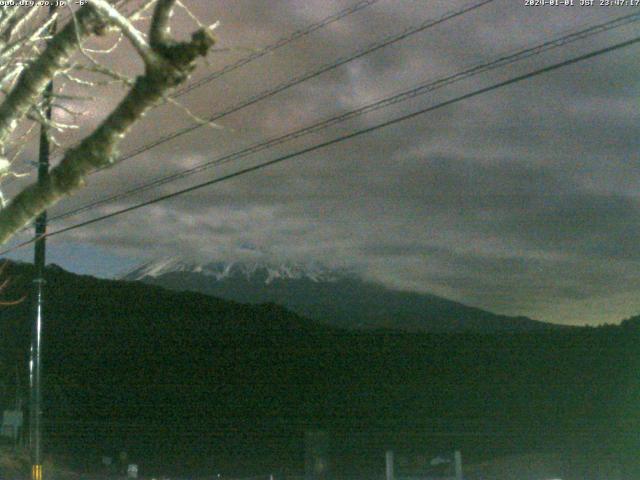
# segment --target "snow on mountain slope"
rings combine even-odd
[[[289,263],[276,264],[256,261],[248,262],[220,262],[202,263],[190,262],[177,257],[170,257],[152,261],[137,268],[119,277],[128,280],[141,280],[145,278],[158,278],[164,275],[178,272],[199,274],[212,277],[219,281],[227,278],[242,277],[248,280],[254,280],[258,279],[268,285],[277,279],[306,279],[316,282],[334,281],[341,276],[340,272],[330,270],[322,266],[315,264],[308,265]]]

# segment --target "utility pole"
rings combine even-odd
[[[35,220],[35,243],[34,262],[36,273],[34,281],[35,296],[32,329],[30,359],[30,402],[29,421],[30,433],[29,437],[32,469],[31,480],[43,480],[42,457],[42,361],[41,356],[44,297],[44,276],[46,245],[46,238],[47,212],[43,211]],[[38,170],[38,183],[42,184],[48,181],[49,175],[49,167],[50,145],[48,135],[48,125],[43,123],[40,130]],[[50,81],[45,90],[43,101],[45,120],[51,120],[52,112],[53,81]],[[54,15],[56,8],[53,1],[49,7],[49,14]],[[49,33],[55,33],[55,21],[49,29]]]

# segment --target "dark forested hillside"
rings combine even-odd
[[[334,432],[344,451],[360,442],[369,442],[368,451],[377,452],[394,443],[433,449],[459,447],[473,456],[499,451],[518,451],[599,442],[619,452],[634,452],[633,433],[640,423],[640,376],[640,319],[631,319],[620,326],[501,335],[403,334],[388,332],[355,333],[318,325],[274,305],[243,305],[193,293],[178,293],[143,284],[75,276],[52,266],[47,273],[47,302],[44,333],[45,400],[49,447],[80,448],[91,453],[125,447],[148,462],[177,457],[186,464],[202,464],[214,458],[219,466],[230,465],[242,458],[245,465],[299,465],[301,461],[301,434],[307,428],[324,428]],[[16,365],[26,374],[30,299],[15,307],[4,307],[0,313],[0,356],[4,370],[5,392],[11,392],[11,370]],[[2,296],[7,299],[17,298],[31,290],[31,267],[11,264],[5,273],[12,283]]]

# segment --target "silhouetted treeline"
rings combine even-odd
[[[640,316],[618,325],[523,334],[477,335],[435,335],[386,332],[356,333],[317,325],[275,305],[247,306],[193,293],[177,293],[142,284],[75,276],[53,266],[48,269],[44,335],[45,407],[49,447],[99,453],[124,447],[145,460],[179,461],[186,466],[215,464],[220,468],[240,462],[255,470],[271,468],[294,468],[302,463],[301,438],[307,428],[321,428],[332,432],[335,450],[350,459],[369,457],[379,463],[384,448],[425,449],[436,453],[454,447],[463,449],[471,459],[501,452],[513,453],[564,448],[604,448],[635,462],[640,415]],[[0,310],[0,352],[5,392],[11,392],[14,366],[19,366],[26,386],[30,299],[19,305]],[[12,282],[3,294],[5,299],[18,298],[31,290],[32,267],[12,264],[6,271]],[[14,401],[7,394],[3,407]]]

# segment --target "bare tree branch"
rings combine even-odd
[[[158,0],[153,14],[151,27],[150,30],[150,41],[152,48],[157,49],[161,48],[167,45],[172,41],[170,37],[169,22],[175,0]]]
[[[37,59],[22,71],[15,85],[0,107],[0,143],[5,143],[18,124],[37,101],[44,91],[47,85],[59,71],[63,69],[70,56],[78,47],[76,38],[82,38],[92,33],[100,33],[104,26],[104,21],[95,11],[91,5],[85,5],[78,12],[76,22],[70,22],[57,34],[49,41],[47,47]]]
[[[111,23],[117,26],[128,39],[146,63],[152,63],[157,60],[151,48],[144,37],[131,23],[127,18],[120,14],[117,9],[104,0],[89,0],[99,13]]]
[[[150,29],[150,45],[142,44],[136,30],[125,17],[111,11],[112,7],[103,0],[90,0],[92,9],[80,9],[76,23],[71,22],[49,42],[46,50],[35,63],[24,71],[15,87],[0,109],[0,144],[16,126],[11,124],[24,117],[55,72],[61,71],[71,52],[77,48],[76,33],[80,37],[86,36],[92,29],[103,28],[105,21],[119,28],[132,43],[137,42],[136,48],[145,61],[145,73],[137,78],[128,93],[111,114],[88,136],[76,147],[67,150],[59,164],[51,171],[48,181],[35,183],[22,191],[0,212],[0,243],[6,242],[12,235],[30,222],[35,216],[84,185],[85,179],[90,172],[110,166],[117,156],[117,147],[133,125],[148,110],[164,99],[170,91],[185,80],[194,68],[196,59],[200,56],[206,56],[215,41],[209,29],[202,28],[193,33],[190,42],[178,42],[170,37],[168,24],[174,0],[159,0],[155,8]],[[11,104],[6,106],[10,98]],[[143,53],[148,48],[150,52]]]

